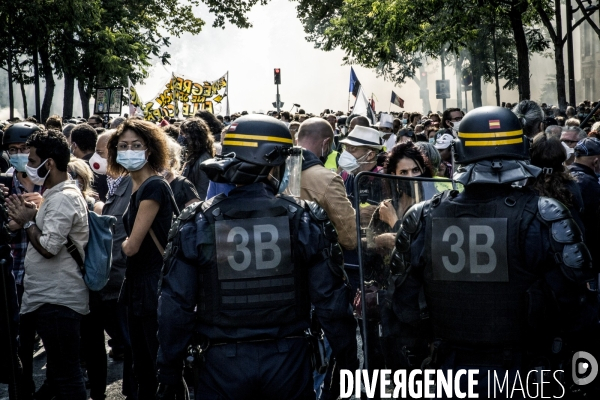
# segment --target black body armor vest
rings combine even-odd
[[[197,301],[199,322],[226,328],[246,328],[284,325],[309,318],[310,306],[308,287],[307,261],[299,258],[297,235],[304,208],[291,198],[277,197],[266,203],[260,203],[260,209],[252,209],[258,203],[242,204],[227,199],[214,203],[203,211],[211,226],[215,240],[214,249],[209,267],[202,267],[199,272],[200,289]]]
[[[424,272],[425,294],[435,337],[458,343],[481,344],[496,344],[521,342],[527,322],[527,290],[539,277],[530,272],[524,261],[524,251],[537,251],[527,248],[521,237],[536,214],[538,197],[532,193],[515,191],[507,197],[498,197],[486,202],[478,203],[458,202],[449,192],[431,201],[431,207],[424,224],[427,253]],[[526,207],[532,211],[524,214]]]

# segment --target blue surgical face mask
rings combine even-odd
[[[436,139],[434,138],[429,138],[429,143],[433,145],[435,145]]]
[[[407,119],[402,119],[402,124],[405,125],[407,124]]]
[[[141,169],[147,162],[145,152],[146,154],[146,150],[128,150],[124,151],[117,151],[117,163],[119,164],[129,171],[137,171]]]
[[[16,153],[18,154],[10,155],[10,161],[11,165],[15,168],[16,171],[21,172],[26,172],[26,166],[28,162],[28,154],[26,154]]]

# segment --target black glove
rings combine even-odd
[[[173,384],[159,384],[156,396],[156,400],[190,400],[188,389],[185,382],[182,378],[179,383]]]

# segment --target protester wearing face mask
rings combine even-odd
[[[158,283],[162,266],[162,257],[174,212],[178,213],[170,186],[164,178],[158,174],[169,167],[169,155],[164,132],[158,126],[146,121],[130,119],[122,124],[110,138],[108,144],[108,165],[107,172],[112,176],[119,176],[128,171],[133,183],[132,193],[128,209],[123,218],[125,229],[128,236],[123,242],[122,251],[127,257],[125,279],[119,300],[128,305],[128,320],[134,367],[134,373],[138,383],[138,399],[153,399],[157,389],[156,362],[158,343],[156,336],[157,329]]]
[[[7,128],[3,137],[2,145],[2,149],[8,151],[10,164],[13,170],[12,174],[0,178],[3,185],[7,187],[10,194],[23,195],[25,201],[32,202],[39,207],[42,201],[41,194],[43,187],[34,183],[26,173],[26,169],[30,149],[26,142],[30,135],[40,130],[37,125],[30,123],[17,123]],[[14,237],[11,243],[11,256],[13,262],[12,269],[16,284],[19,304],[20,304],[23,293],[24,260],[29,241],[26,232],[14,221],[9,221],[8,225]]]
[[[68,172],[73,180],[75,181],[76,185],[80,190],[86,201],[89,210],[101,214],[104,203],[98,200],[98,195],[93,189],[94,175],[88,163],[75,157],[71,157],[68,167]]]
[[[434,146],[438,151],[441,158],[441,162],[439,166],[439,176],[443,176],[447,178],[452,178],[453,172],[451,144],[452,146],[453,136],[449,134],[444,134],[437,138]]]
[[[567,153],[567,158],[564,165],[571,165],[574,160],[574,149],[579,141],[587,137],[586,132],[582,129],[578,127],[569,126],[567,127],[563,127],[560,136],[560,140],[564,147]]]
[[[357,126],[345,139],[340,141],[344,150],[339,160],[339,165],[342,170],[341,174],[348,198],[357,212],[372,214],[378,204],[384,199],[381,197],[382,189],[374,186],[380,184],[381,180],[369,180],[363,181],[364,185],[359,188],[360,198],[354,198],[355,177],[359,172],[366,171],[377,173],[381,173],[384,169],[377,165],[377,157],[382,148],[379,132],[374,129],[361,126]],[[344,251],[345,268],[348,274],[352,288],[357,289],[360,283],[358,271],[358,253],[354,251]],[[367,221],[371,218],[360,218]]]
[[[585,228],[585,242],[590,244],[589,249],[591,253],[594,267],[598,273],[600,269],[600,250],[598,244],[600,240],[600,221],[597,210],[600,208],[600,185],[597,174],[600,174],[600,140],[593,138],[585,138],[577,143],[574,149],[575,156],[575,160],[573,164],[569,166],[569,172],[575,179],[580,189],[583,200],[584,209],[581,215]]]
[[[460,123],[464,115],[462,111],[458,108],[449,108],[444,111],[442,118],[441,124],[442,128],[437,134],[438,137],[444,134],[450,134],[454,137],[457,137]]]
[[[79,358],[80,350],[80,329],[82,317],[88,313],[88,291],[77,263],[65,247],[69,238],[83,259],[85,246],[89,236],[87,206],[80,191],[67,173],[67,166],[70,158],[69,147],[63,134],[52,130],[35,132],[26,140],[29,150],[28,163],[25,168],[28,176],[35,185],[44,185],[43,201],[38,209],[33,203],[25,201],[24,196],[13,194],[7,200],[9,217],[26,231],[29,243],[25,258],[24,293],[22,300],[20,338],[24,369],[24,382],[32,382],[31,369],[35,330],[39,334],[45,348],[47,359],[47,380],[57,398],[80,400],[87,399]]]
[[[301,178],[301,199],[314,201],[324,209],[338,232],[340,245],[347,249],[354,249],[356,245],[356,231],[355,212],[347,197],[341,177],[324,166],[324,161],[329,159],[328,154],[332,154],[331,145],[333,138],[333,131],[329,122],[317,117],[313,117],[302,123],[298,135],[298,145],[304,148]]]

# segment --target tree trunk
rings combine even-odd
[[[38,49],[36,44],[33,50],[33,59],[34,77],[35,99],[35,117],[39,119],[41,106],[40,101],[40,89],[39,74],[39,70]]]
[[[12,61],[12,52],[10,46],[8,49],[7,66],[8,78],[9,112],[9,116],[11,120],[14,118],[14,96],[13,92]]]
[[[517,53],[518,79],[519,101],[530,99],[531,95],[530,90],[530,85],[529,54],[527,41],[523,25],[522,14],[527,10],[527,2],[520,2],[517,0],[517,4],[512,5],[508,14],[513,32]]]
[[[462,58],[455,54],[455,73],[456,77],[457,99],[457,103],[456,107],[460,109],[462,109],[462,92],[461,88],[462,82]]]
[[[493,43],[492,41],[493,46],[494,64],[495,86],[495,94],[497,106],[501,105],[500,89],[499,76],[499,72],[497,52],[496,43],[496,32],[495,19],[492,26],[493,32]]]
[[[563,33],[562,32],[562,25],[561,0],[555,0],[555,17],[556,33],[553,41],[555,57],[554,56],[556,72],[556,83],[558,106],[560,110],[566,110],[567,104],[566,86],[565,82],[566,76],[565,76],[564,53],[564,44],[562,40]]]
[[[82,108],[82,116],[83,118],[88,119],[90,115],[89,106],[90,97],[91,97],[85,89],[84,83],[80,80],[78,80],[78,89],[80,96]]]
[[[556,85],[558,101],[558,106],[560,110],[566,110],[567,104],[566,86],[565,81],[566,77],[565,72],[563,45],[562,44],[555,44],[554,52],[555,56],[554,58],[556,70]]]
[[[38,122],[44,123],[50,115],[54,92],[55,87],[55,83],[53,73],[53,69],[50,61],[48,49],[45,45],[39,48],[40,60],[42,64],[42,68],[44,76],[45,84],[45,92],[41,110],[41,118]]]
[[[23,104],[24,118],[27,118],[28,116],[28,110],[27,99],[25,90],[25,86],[22,80],[20,83],[20,86]]]
[[[71,118],[73,113],[74,91],[74,82],[75,78],[72,74],[65,72],[64,75],[64,89],[63,112],[63,117],[67,118]]]

